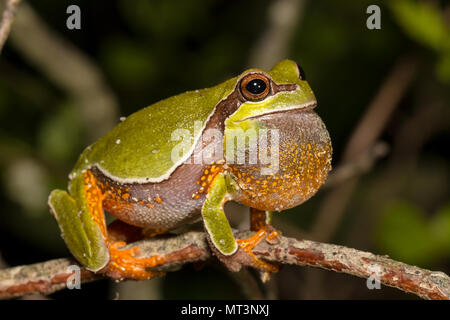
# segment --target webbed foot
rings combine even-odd
[[[136,258],[140,248],[136,247],[129,249],[123,249],[126,243],[122,241],[114,241],[109,246],[110,258],[110,262],[102,272],[108,276],[116,280],[130,279],[135,280],[145,280],[164,274],[161,272],[156,272],[148,271],[148,269],[164,263],[164,259],[161,255],[157,255],[146,258]]]

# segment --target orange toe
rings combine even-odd
[[[136,258],[135,256],[140,249],[137,247],[129,249],[119,249],[126,245],[126,243],[122,241],[115,241],[109,246],[110,254],[110,262],[106,270],[107,274],[115,279],[121,280],[123,279],[144,280],[149,279],[162,274],[161,272],[155,272],[147,271],[147,269],[164,263],[163,256],[157,255],[147,258]]]
[[[269,263],[257,258],[253,253],[253,248],[264,238],[270,238],[270,240],[278,236],[277,231],[272,232],[267,236],[267,228],[263,227],[251,237],[246,239],[237,239],[237,242],[240,248],[242,248],[246,253],[250,255],[253,261],[257,267],[264,271],[271,272],[279,272],[279,266]]]

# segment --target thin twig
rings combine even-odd
[[[370,151],[365,154],[360,155],[360,157],[354,161],[350,162],[346,162],[340,165],[335,169],[331,173],[328,177],[325,184],[323,185],[322,190],[328,188],[332,188],[341,184],[347,181],[356,176],[358,176],[369,171],[373,167],[377,160],[383,157],[388,153],[389,149],[388,145],[383,142],[377,142]]]
[[[252,250],[256,256],[267,261],[284,264],[316,267],[352,275],[363,278],[376,277],[381,283],[419,296],[426,299],[450,299],[450,277],[444,273],[431,271],[412,266],[375,254],[341,246],[280,236],[277,244],[270,244],[263,240]],[[71,265],[78,265],[73,259],[57,259],[41,263],[0,270],[0,298],[10,298],[37,292],[48,294],[65,288],[67,279],[73,274],[66,269]],[[147,257],[157,254],[161,255],[166,260],[164,264],[150,269],[156,271],[171,271],[178,270],[182,265],[196,261],[203,261],[211,258],[211,253],[208,247],[204,232],[191,231],[171,238],[155,239],[149,239],[131,244],[126,247],[140,246],[140,257]],[[81,281],[86,283],[103,277],[81,268]],[[250,236],[251,232],[241,232],[236,235],[242,238]],[[254,265],[250,257],[244,265]]]
[[[266,25],[267,25],[261,37],[254,46],[250,55],[249,67],[258,67],[267,69],[272,67],[276,63],[287,56],[290,44],[296,28],[299,24],[303,15],[306,0],[279,0],[273,2],[269,8],[268,12],[269,16]]]
[[[57,86],[63,90],[75,103],[80,108],[90,140],[94,141],[111,129],[118,121],[118,110],[117,99],[107,84],[101,71],[91,60],[88,56],[54,31],[39,16],[28,3],[22,3],[21,9],[18,13],[10,37],[11,45],[33,65],[44,74]]]
[[[0,25],[0,54],[1,52],[10,32],[13,21],[15,16],[16,10],[20,2],[20,0],[8,0],[6,7],[3,13],[2,18]]]

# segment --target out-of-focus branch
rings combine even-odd
[[[280,236],[277,244],[271,244],[262,240],[253,250],[254,254],[259,258],[276,263],[316,267],[366,278],[374,277],[384,284],[419,296],[426,299],[450,299],[450,277],[444,273],[430,271],[395,261],[384,256],[379,256],[371,253],[336,245],[284,237]],[[70,259],[59,259],[46,262],[0,270],[0,298],[10,298],[37,292],[48,294],[65,288],[67,279],[73,274],[66,269],[77,262]],[[212,257],[204,233],[191,231],[171,238],[157,239],[150,239],[131,244],[127,247],[140,246],[140,257],[148,257],[156,254],[163,255],[165,263],[151,270],[158,271],[173,271],[178,269],[184,264],[196,261],[203,261]],[[81,268],[81,281],[86,282],[95,280],[102,277]],[[250,232],[241,232],[236,235],[242,238],[250,236]],[[253,265],[250,257],[245,265]]]
[[[322,188],[332,188],[341,184],[356,176],[358,176],[370,170],[379,158],[385,157],[389,150],[389,146],[383,142],[377,142],[366,154],[362,154],[359,158],[352,162],[347,162],[342,164],[332,171]]]
[[[258,42],[254,46],[250,55],[250,67],[258,67],[267,69],[272,67],[277,62],[286,57],[293,34],[297,25],[298,26],[301,19],[306,0],[279,0],[273,2],[269,8],[269,16],[267,26]]]
[[[343,154],[342,163],[339,167],[344,167],[348,164],[357,162],[370,152],[386,125],[391,115],[397,106],[415,76],[419,59],[413,56],[403,56],[398,61],[383,83],[374,99],[370,104],[362,119],[351,136]],[[333,235],[342,217],[348,202],[354,190],[358,184],[359,175],[354,175],[352,178],[332,189],[322,203],[318,216],[312,229],[312,235],[313,239],[323,241],[328,241]]]
[[[93,62],[83,53],[70,43],[50,29],[27,3],[23,2],[15,20],[15,24],[10,36],[11,44],[32,64],[46,75],[56,85],[66,92],[76,103],[80,108],[90,139],[94,140],[106,132],[117,122],[118,114],[116,98],[106,84],[101,72]],[[76,32],[68,30],[67,32]]]
[[[6,6],[3,12],[2,19],[0,25],[0,54],[1,52],[3,47],[8,37],[16,12],[16,10],[20,2],[20,0],[8,0],[6,4]],[[0,5],[0,9],[2,9],[1,3]]]

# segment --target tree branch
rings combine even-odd
[[[342,246],[280,236],[278,243],[273,245],[262,240],[254,249],[254,254],[258,257],[267,261],[284,264],[316,267],[352,275],[363,278],[369,278],[375,274],[382,284],[417,295],[425,299],[450,299],[450,277],[444,273],[431,271],[412,266],[378,255]],[[41,263],[0,270],[0,298],[11,298],[38,292],[44,294],[49,294],[65,288],[67,279],[73,274],[66,269],[71,265],[78,265],[73,259],[57,259]],[[127,247],[140,246],[140,257],[147,257],[157,254],[164,255],[165,264],[151,269],[155,271],[162,271],[166,272],[178,270],[183,264],[210,259],[212,255],[209,249],[204,232],[192,231],[168,238],[158,238],[148,239],[128,245]],[[104,277],[81,268],[81,283],[90,282]],[[248,237],[251,232],[240,232],[235,235],[240,238]],[[246,265],[252,265],[250,260]]]

